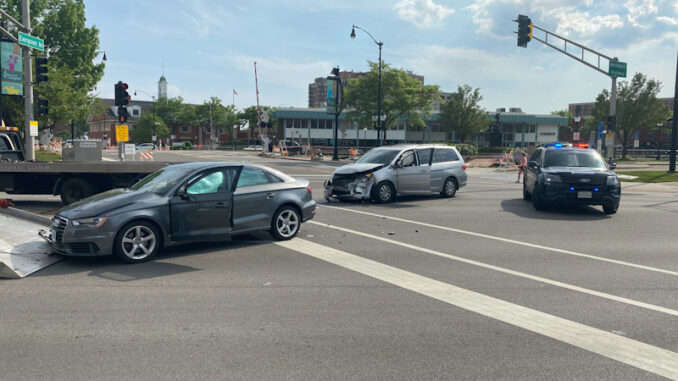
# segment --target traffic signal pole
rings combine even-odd
[[[24,128],[25,140],[25,157],[27,161],[35,161],[34,140],[30,133],[30,121],[32,121],[34,117],[33,112],[33,101],[32,66],[31,53],[32,49],[26,46],[22,46],[23,54],[23,70],[24,86],[25,108],[25,124]],[[29,0],[22,0],[22,6],[23,26],[29,35],[31,31],[30,24],[30,13]]]
[[[608,122],[608,130],[612,132],[612,138],[608,140],[606,153],[609,157],[614,158],[614,144],[616,140],[616,92],[617,94],[616,84],[617,76],[613,75],[611,70],[604,71],[601,67],[601,62],[607,60],[608,64],[618,61],[618,57],[610,57],[596,51],[580,44],[553,33],[543,28],[531,23],[530,34],[528,38],[519,31],[518,42],[519,46],[526,47],[527,43],[533,39],[542,43],[574,59],[579,62],[588,66],[602,73],[611,78],[612,82],[610,96],[610,108]],[[553,45],[549,40],[549,36],[555,37],[563,42],[563,48]],[[585,60],[585,53],[589,53],[597,57],[597,65]],[[581,49],[581,57],[567,51],[568,45]],[[544,40],[532,34],[535,29],[545,33]],[[597,148],[600,153],[602,147],[602,143],[599,139]],[[520,23],[521,16],[525,18],[530,22],[526,16],[519,15],[519,20],[513,20]]]

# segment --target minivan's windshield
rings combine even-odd
[[[164,194],[171,188],[184,178],[185,175],[194,170],[193,168],[178,167],[167,167],[152,173],[145,177],[135,184],[130,187],[130,189],[135,191],[139,190],[159,194]]]
[[[387,165],[391,163],[396,156],[400,151],[399,149],[377,148],[371,150],[362,156],[356,163],[367,164],[378,164]]]
[[[552,149],[545,152],[544,161],[544,167],[556,166],[579,167],[605,168],[606,167],[605,163],[597,152],[590,150],[564,150]]]

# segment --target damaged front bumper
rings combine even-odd
[[[334,183],[330,180],[326,181],[324,185],[324,196],[327,201],[333,199],[348,200],[356,200],[369,199],[372,182],[371,178],[365,182],[364,178],[357,178],[347,181],[338,181]]]

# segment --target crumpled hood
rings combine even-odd
[[[132,204],[137,203],[141,206],[147,205],[148,201],[154,200],[161,197],[151,192],[141,191],[135,191],[120,188],[107,191],[87,198],[67,206],[60,210],[58,214],[68,219],[72,219],[94,217],[106,215],[115,210],[123,208]]]
[[[366,163],[354,163],[352,164],[348,164],[340,167],[335,170],[334,174],[356,174],[363,173],[380,169],[384,167],[384,164]]]

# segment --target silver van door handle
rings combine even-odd
[[[274,193],[267,193],[266,198],[268,199],[270,199],[276,196],[275,195]]]

